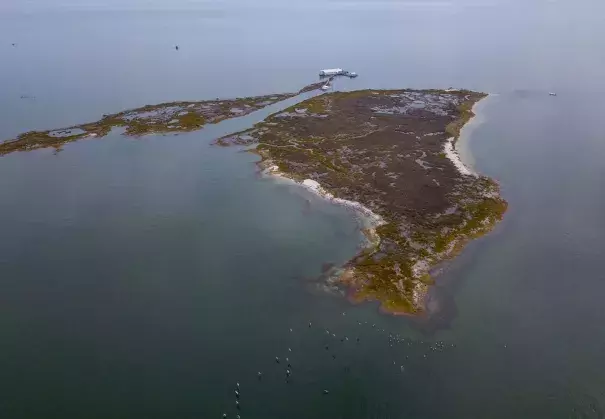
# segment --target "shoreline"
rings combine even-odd
[[[356,295],[358,289],[355,285],[355,267],[350,263],[364,254],[373,253],[379,249],[381,239],[376,229],[387,222],[380,216],[359,202],[335,197],[324,189],[318,182],[311,179],[306,179],[299,181],[279,170],[279,167],[259,153],[254,148],[249,150],[262,158],[257,164],[260,168],[260,175],[275,181],[284,181],[308,191],[318,197],[336,205],[341,205],[351,210],[359,221],[359,231],[365,239],[359,251],[347,262],[341,266],[335,267],[334,272],[328,276],[326,282],[330,285],[342,285],[346,286],[345,296],[348,301],[353,304],[363,303],[364,298],[360,298]],[[411,313],[401,312],[400,315],[411,315]]]
[[[319,182],[310,179],[306,179],[299,181],[289,176],[285,173],[279,170],[278,166],[270,163],[266,160],[262,160],[257,163],[262,168],[261,173],[263,176],[278,178],[284,180],[301,187],[322,198],[334,204],[344,206],[351,209],[360,216],[361,220],[366,222],[364,230],[368,228],[373,229],[386,223],[383,218],[364,205],[356,201],[348,200],[336,197],[324,189]]]
[[[453,149],[457,154],[462,164],[470,171],[476,175],[480,175],[475,166],[475,159],[470,146],[470,139],[474,131],[482,125],[486,120],[483,112],[486,105],[498,94],[489,93],[482,99],[475,103],[471,109],[472,115],[468,122],[464,125],[460,131],[459,138],[453,141]]]
[[[449,137],[446,141],[443,148],[445,155],[462,175],[475,176],[477,178],[478,174],[464,163],[461,158],[455,146],[456,142],[454,137]]]
[[[463,175],[478,177],[484,176],[476,170],[474,166],[475,161],[469,143],[471,136],[476,129],[485,122],[485,116],[482,111],[489,98],[494,97],[494,94],[486,94],[485,97],[474,103],[470,110],[471,115],[467,122],[461,127],[458,137],[449,137],[444,145],[444,152],[446,156],[459,171]],[[463,238],[453,245],[440,257],[433,263],[426,263],[425,270],[425,274],[436,280],[447,269],[447,265],[456,257],[460,255],[466,245],[478,237],[470,237],[468,238]],[[435,287],[430,287],[425,290],[422,300],[422,306],[426,314],[430,316],[436,313],[430,313],[427,309],[428,303],[432,295],[431,291]],[[393,312],[394,315],[409,315],[406,312],[398,313]],[[480,236],[487,234],[493,230],[493,227]]]
[[[474,160],[468,144],[470,137],[475,129],[483,123],[483,117],[478,108],[486,103],[491,94],[486,94],[486,96],[474,103],[470,110],[471,115],[469,119],[461,128],[458,137],[449,137],[444,145],[444,152],[461,174],[466,175],[471,175],[477,177],[481,175],[474,169]],[[464,159],[460,152],[464,149],[467,159]],[[462,148],[464,143],[467,148]]]

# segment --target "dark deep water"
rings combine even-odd
[[[359,79],[337,83],[341,89],[458,86],[494,93],[481,107],[483,120],[467,141],[477,170],[498,179],[510,209],[494,233],[471,244],[440,278],[435,292],[442,310],[438,331],[427,335],[415,321],[378,315],[375,304],[353,305],[324,291],[316,279],[324,263],[341,263],[354,254],[360,239],[353,215],[295,188],[256,176],[254,155],[208,145],[214,137],[262,119],[264,112],[187,135],[125,139],[119,135],[71,144],[56,156],[49,150],[0,157],[0,418],[220,418],[224,411],[236,418],[234,383],[241,382],[241,418],[450,418],[602,418],[605,411],[605,321],[603,261],[605,257],[605,138],[601,124],[605,103],[605,38],[601,23],[605,5],[600,2],[495,1],[409,2],[400,1],[220,2],[115,1],[79,2],[10,0],[0,6],[0,139],[28,130],[63,126],[96,119],[103,113],[163,101],[241,96],[296,90],[313,80],[319,68],[339,66],[359,72]],[[406,340],[389,347],[388,332],[397,333]],[[292,364],[291,383],[284,383],[286,356]]]

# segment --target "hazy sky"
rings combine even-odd
[[[177,10],[228,8],[234,7],[243,8],[279,8],[286,7],[291,10],[293,6],[303,8],[352,8],[356,9],[384,7],[397,9],[404,8],[441,8],[465,6],[479,6],[486,7],[517,2],[520,0],[377,0],[373,1],[367,0],[267,0],[258,1],[246,0],[1,0],[0,5],[0,10],[9,11],[26,11],[69,10]],[[532,4],[541,3],[553,3],[558,0],[532,0]]]

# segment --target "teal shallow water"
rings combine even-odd
[[[484,121],[467,140],[476,169],[497,179],[510,206],[505,219],[494,233],[471,244],[440,277],[435,293],[442,312],[430,325],[379,315],[374,304],[354,305],[325,291],[317,279],[324,263],[342,263],[354,254],[361,239],[354,215],[296,188],[257,176],[254,155],[208,145],[217,135],[256,122],[258,114],[187,135],[130,139],[117,136],[71,144],[56,156],[49,150],[0,158],[0,395],[0,413],[7,418],[161,418],[236,417],[234,382],[241,382],[241,417],[390,417],[413,418],[460,417],[603,417],[605,386],[600,369],[605,313],[601,303],[605,286],[602,272],[605,201],[603,190],[605,148],[600,121],[605,104],[599,70],[604,67],[596,1],[586,7],[512,2],[480,7],[461,0],[446,4],[310,2],[303,6],[209,2],[192,10],[145,11],[134,2],[130,10],[73,11],[70,6],[52,6],[27,14],[11,12],[1,15],[0,34],[19,45],[2,44],[0,74],[6,88],[0,98],[0,138],[30,129],[58,127],[99,118],[100,114],[161,101],[239,96],[296,90],[311,81],[320,67],[342,66],[361,73],[357,80],[339,82],[337,88],[462,86],[497,93],[483,108]],[[285,384],[286,356],[292,364],[291,383]],[[388,331],[407,339],[389,346]]]

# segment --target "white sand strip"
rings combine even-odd
[[[458,139],[455,144],[454,148],[460,159],[468,169],[476,174],[474,167],[475,160],[470,147],[470,139],[474,131],[485,122],[484,111],[485,106],[491,101],[489,99],[499,95],[497,94],[488,94],[488,96],[475,103],[472,108],[473,116],[462,128]]]
[[[446,156],[454,165],[462,175],[466,175],[477,176],[471,169],[464,165],[457,151],[455,150],[453,142],[454,138],[452,137],[447,139],[444,145],[444,152]]]
[[[302,182],[302,186],[326,199],[338,204],[353,208],[354,209],[362,214],[369,219],[373,226],[381,225],[385,223],[381,216],[380,216],[358,202],[335,197],[330,193],[324,190],[317,181],[310,179],[306,179]]]
[[[317,181],[310,179],[305,179],[302,183],[290,178],[287,174],[279,171],[279,167],[276,165],[270,165],[262,172],[266,175],[283,179],[304,187],[308,190],[334,203],[346,206],[352,208],[364,217],[370,228],[374,228],[385,223],[382,217],[360,203],[358,202],[335,197],[324,189],[321,186]]]

